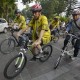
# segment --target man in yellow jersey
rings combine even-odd
[[[17,24],[18,28],[19,29],[21,29],[17,32],[13,34],[16,36],[16,37],[18,41],[18,37],[22,35],[20,34],[22,34],[26,31],[27,27],[26,26],[26,22],[25,17],[21,15],[21,12],[18,8],[16,11],[15,9],[16,18],[14,19],[14,23],[17,23],[18,25]]]
[[[57,30],[59,34],[59,28],[60,24],[59,17],[57,15],[56,18],[55,16],[50,24],[51,35],[52,34],[54,34],[54,36]]]
[[[36,4],[31,7],[32,14],[33,12],[33,17],[31,21],[29,23],[27,27],[27,30],[30,26],[32,29],[32,36],[33,42],[32,47],[33,45],[32,53],[33,51],[33,58],[29,61],[35,61],[36,59],[36,55],[38,54],[35,54],[35,49],[36,45],[37,47],[40,51],[41,54],[43,52],[41,46],[41,44],[46,44],[50,42],[51,36],[50,30],[48,26],[48,22],[47,17],[41,14],[41,12],[42,8],[40,4]],[[38,57],[40,55],[39,53]]]

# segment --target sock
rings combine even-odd
[[[41,48],[40,51],[41,54],[43,52]]]

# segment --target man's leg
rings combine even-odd
[[[36,55],[36,49],[39,49],[37,50],[42,51],[42,49],[40,45],[37,45],[36,47],[35,43],[36,43],[35,41],[32,45],[32,51],[31,49],[33,56],[30,60],[31,62],[36,61],[36,58],[39,57],[37,53]]]
[[[64,45],[62,49],[63,51],[67,45],[70,38],[70,37],[71,36],[67,35],[64,41]]]
[[[72,44],[73,47],[75,44],[75,42],[76,38],[73,38],[71,42]]]
[[[75,48],[74,51],[74,55],[72,56],[77,57],[80,47],[80,39],[77,39],[75,44],[74,47]]]

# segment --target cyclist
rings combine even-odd
[[[54,34],[54,37],[57,30],[59,34],[59,29],[60,23],[59,16],[55,16],[57,17],[54,17],[50,24],[51,35],[52,34]]]
[[[37,45],[37,47],[40,51],[41,54],[43,52],[41,48],[41,44],[46,44],[50,42],[51,37],[50,30],[48,26],[48,22],[47,17],[41,14],[42,8],[43,7],[39,4],[36,4],[31,7],[32,14],[33,12],[33,17],[29,23],[27,27],[27,31],[30,26],[32,29],[32,38],[33,42],[32,46],[33,46],[32,52],[33,54],[33,58],[29,61],[35,61],[36,59],[36,57],[40,57],[40,54],[37,55],[35,52],[35,48]]]
[[[71,29],[71,33],[77,36],[78,37],[80,37],[80,11],[78,10],[74,10],[72,14],[73,18],[74,19],[70,21],[67,26],[66,33],[68,33]],[[72,58],[73,61],[77,56],[79,51],[80,45],[80,39],[77,39],[74,45],[75,38],[74,36],[72,40],[72,44],[74,47],[74,54]],[[64,41],[64,45],[62,49],[64,50],[70,38],[69,34],[68,36],[67,34],[66,37]]]
[[[15,37],[16,35],[17,41],[19,37],[19,36],[25,32],[27,28],[26,25],[26,21],[24,16],[22,16],[21,12],[19,9],[15,10],[16,18],[14,19],[14,23],[17,23],[18,25],[17,24],[19,31],[14,33]]]

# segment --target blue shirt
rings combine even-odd
[[[67,32],[69,32],[71,29],[72,28],[72,22],[73,22],[73,20],[68,23],[67,26],[66,26],[67,28],[66,29]],[[79,24],[80,23],[80,18],[76,22],[78,26],[80,26],[80,24]],[[79,21],[79,22],[78,21]],[[78,23],[77,22],[78,22]]]

